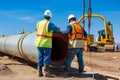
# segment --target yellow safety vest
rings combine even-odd
[[[48,48],[52,48],[52,31],[48,32],[48,27],[49,21],[47,20],[43,20],[39,22],[38,23],[36,26],[37,31],[36,32],[36,47],[41,47]]]

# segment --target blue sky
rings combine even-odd
[[[51,20],[54,24],[61,28],[61,30],[64,30],[66,27],[68,23],[67,19],[69,14],[74,14],[77,18],[78,19],[83,16],[82,15],[83,3],[82,1],[84,0],[0,0],[0,35],[10,36],[11,35],[15,35],[20,33],[22,28],[24,28],[25,32],[30,32],[35,31],[35,29],[37,21],[43,19],[43,16],[44,10],[49,9],[52,11],[53,15],[52,19]],[[119,6],[120,0],[92,0],[92,13],[97,13],[101,14],[105,17],[107,21],[111,21],[113,25],[113,29],[115,40],[116,42],[120,42],[119,22],[120,16],[120,4]],[[103,29],[104,29],[102,20],[97,18],[93,19],[92,18],[91,27],[91,33],[95,35],[96,37],[98,34],[98,30]],[[88,1],[88,0],[86,0],[86,11],[87,13]],[[86,23],[86,27],[85,28],[87,32],[87,21]]]

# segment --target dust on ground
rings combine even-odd
[[[120,52],[100,52],[94,53],[96,52],[90,53],[86,52],[84,55],[84,57],[85,65],[94,68],[92,69],[96,69],[102,71],[115,75],[120,76]]]
[[[100,74],[99,73],[99,72],[112,74],[113,75],[120,76],[120,52],[99,52],[95,53],[95,52],[90,53],[88,52],[84,52],[84,56],[85,70],[86,72],[81,76],[79,75],[78,70],[77,58],[76,57],[72,63],[72,67],[74,67],[70,70],[69,75],[67,78],[63,68],[62,67],[56,68],[57,67],[52,67],[51,70],[53,73],[57,75],[56,78],[49,78],[41,77],[41,78],[37,76],[37,69],[36,64],[32,63],[28,63],[28,62],[18,58],[16,60],[16,56],[15,58],[10,56],[5,55],[1,53],[0,54],[0,80],[62,80],[60,79],[67,80],[92,80],[94,75],[94,80],[108,80],[107,78]]]

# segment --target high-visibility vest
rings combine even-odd
[[[70,34],[69,35],[69,40],[82,39],[84,38],[83,32],[83,28],[77,23],[71,24],[72,26],[72,30]]]
[[[39,22],[38,23],[36,27],[37,28],[36,35],[36,47],[41,47],[48,48],[52,48],[52,31],[48,32],[48,27],[49,21],[47,20],[43,20]]]

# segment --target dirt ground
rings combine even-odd
[[[55,75],[56,73],[56,78],[53,78],[37,77],[37,71],[36,64],[30,63],[27,62],[27,61],[14,57],[6,55],[2,53],[0,53],[0,80],[62,80],[60,79],[67,80],[97,80],[120,80],[118,79],[109,79],[105,77],[105,73],[106,74],[114,76],[120,77],[120,52],[84,52],[84,56],[85,70],[84,74],[81,77],[78,73],[77,67],[78,67],[77,61],[76,57],[72,63],[72,67],[73,67],[70,71],[68,76],[66,78],[66,75],[63,69],[63,67],[55,68],[52,67],[51,70]],[[94,76],[94,79],[93,78]]]

